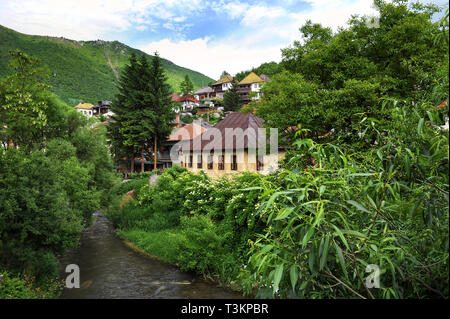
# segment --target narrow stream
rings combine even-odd
[[[129,298],[137,299],[160,298],[200,299],[205,298],[222,298],[226,299],[243,298],[239,293],[235,293],[207,282],[191,274],[183,272],[174,266],[145,257],[128,248],[115,233],[111,222],[101,213],[96,213],[97,217],[94,225],[84,231],[81,238],[81,242],[79,247],[68,252],[61,258],[61,278],[66,279],[65,266],[71,264],[79,265],[80,272],[80,288],[64,288],[61,298],[65,299],[74,298],[81,299],[90,298],[95,299],[104,298],[113,299],[118,298],[122,299]]]

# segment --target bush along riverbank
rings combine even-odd
[[[181,269],[243,288],[243,294],[256,293],[255,297],[270,298],[448,298],[448,245],[449,241],[448,170],[448,132],[440,128],[446,111],[425,105],[422,111],[405,103],[395,103],[390,111],[396,120],[389,128],[380,130],[374,120],[363,118],[357,125],[363,139],[375,141],[370,149],[362,149],[351,145],[323,143],[319,144],[305,137],[303,130],[298,131],[296,140],[281,170],[269,176],[246,173],[228,178],[210,179],[203,173],[193,174],[180,167],[168,168],[158,179],[156,185],[148,185],[146,177],[117,186],[114,190],[114,201],[106,212],[121,236],[129,240],[145,251],[166,261],[178,264]],[[136,197],[120,208],[121,196],[133,188]],[[367,269],[376,269],[377,280],[372,277],[376,289],[368,289]]]
[[[241,189],[255,186],[261,179],[261,175],[245,174],[229,179],[212,180],[204,174],[193,174],[180,167],[173,167],[165,171],[158,179],[156,185],[148,185],[146,177],[125,183],[113,190],[116,197],[106,214],[118,229],[118,234],[134,243],[143,250],[168,262],[175,263],[184,271],[192,271],[207,278],[235,287],[241,269],[245,267],[251,240],[264,230],[264,223],[257,221],[255,214],[259,190],[250,191],[243,193]],[[127,193],[130,189],[134,189],[135,200],[131,199],[121,210],[121,196]]]

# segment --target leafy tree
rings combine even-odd
[[[233,79],[232,84],[232,85],[230,89],[224,93],[223,101],[224,111],[237,111],[240,105],[240,98],[238,92],[237,93],[238,87],[237,82]]]
[[[183,96],[184,95],[189,95],[193,93],[194,86],[188,75],[186,75],[184,80],[180,85],[180,90]]]
[[[416,4],[409,8],[404,0],[391,3],[376,0],[375,4],[380,14],[379,27],[372,27],[368,22],[370,18],[354,16],[349,22],[349,27],[333,34],[331,30],[309,21],[300,29],[304,41],[295,41],[292,46],[282,50],[282,66],[291,73],[301,75],[302,80],[298,77],[285,75],[275,78],[262,89],[263,96],[256,112],[270,124],[280,128],[284,131],[288,128],[300,124],[305,128],[313,131],[311,136],[316,138],[334,129],[334,136],[351,143],[356,142],[359,132],[355,131],[355,124],[361,114],[378,119],[383,125],[390,122],[390,113],[386,108],[388,104],[379,105],[376,101],[386,97],[413,100],[421,99],[433,90],[440,65],[445,62],[448,49],[436,43],[435,38],[442,28],[431,20],[431,16],[437,11],[435,7]],[[294,84],[287,81],[290,76],[298,86],[298,94],[294,89]],[[287,115],[277,114],[281,106]],[[301,91],[303,95],[301,101],[297,98]],[[272,91],[280,96],[269,96]],[[313,90],[306,91],[314,86]]]
[[[71,207],[73,202],[68,203],[67,194],[62,183],[62,177],[58,175],[60,162],[47,157],[43,151],[36,151],[25,157],[21,151],[10,149],[0,153],[0,215],[1,263],[10,269],[19,270],[28,269],[31,274],[35,273],[34,269],[39,266],[37,258],[48,251],[55,254],[61,253],[66,249],[77,245],[80,233],[83,227],[82,215]],[[64,182],[69,184],[76,182],[79,176],[75,174]]]
[[[39,141],[41,137],[40,131],[45,125],[47,121],[45,111],[47,107],[46,99],[47,95],[46,90],[49,86],[43,82],[47,75],[46,70],[41,67],[39,59],[27,55],[19,50],[9,52],[12,57],[10,61],[10,67],[14,69],[15,73],[7,77],[0,84],[0,121],[1,133],[6,141],[6,148],[10,141],[16,146],[27,147],[33,143]]]

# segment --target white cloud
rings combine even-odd
[[[111,34],[129,30],[133,28],[143,31],[146,26],[154,27],[157,23],[156,19],[164,19],[168,22],[180,23],[186,19],[185,15],[202,8],[202,0],[63,0],[27,0],[23,1],[9,0],[0,0],[0,24],[23,33],[40,35],[59,36],[77,40],[91,40],[101,38],[105,40],[110,40]]]
[[[376,9],[374,8],[372,0],[357,0],[353,1],[339,0],[335,1],[319,0],[305,0],[312,5],[312,10],[305,12],[295,13],[291,14],[295,22],[299,27],[305,23],[308,19],[315,23],[320,23],[324,26],[331,27],[335,32],[340,27],[345,26],[352,15],[377,15]]]
[[[186,20],[187,19],[184,15],[183,17],[176,17],[173,19],[175,23],[176,22],[182,22]]]
[[[287,15],[286,11],[280,7],[268,7],[262,6],[256,5],[258,6],[253,6],[249,8],[246,12],[244,17],[241,22],[245,26],[258,27],[266,25],[273,20]]]
[[[235,2],[231,2],[219,4],[213,4],[212,8],[216,13],[221,14],[226,13],[231,19],[235,19],[241,17],[246,12],[249,7],[250,6],[246,3],[242,3],[239,1],[233,1]]]
[[[281,56],[279,47],[268,47],[264,49],[238,48],[233,43],[220,42],[213,42],[208,38],[201,38],[193,40],[184,40],[176,42],[169,39],[165,39],[160,41],[151,43],[139,48],[150,54],[158,50],[161,57],[168,59],[181,66],[198,71],[214,79],[218,79],[221,73],[225,70],[232,74],[248,69],[252,67],[256,67],[263,63],[274,60],[279,61]]]

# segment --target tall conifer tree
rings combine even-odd
[[[165,71],[162,66],[162,61],[157,52],[155,52],[155,55],[152,59],[150,67],[150,75],[148,101],[153,111],[153,119],[151,122],[153,126],[154,137],[153,141],[154,157],[154,169],[157,169],[157,155],[158,145],[162,144],[170,133],[173,127],[171,122],[175,119],[175,114],[173,108],[173,103],[169,95],[172,93],[170,85],[167,82],[167,77]]]
[[[133,156],[140,153],[141,161],[141,171],[144,171],[145,156],[151,146],[154,153],[155,169],[157,161],[156,157],[157,151],[158,141],[163,141],[169,135],[172,128],[171,123],[174,117],[172,102],[169,96],[171,92],[170,86],[167,83],[167,78],[160,59],[157,53],[156,53],[150,64],[144,54],[138,61],[135,55],[130,56],[130,65],[128,65],[119,80],[119,91],[113,104],[112,111],[117,114],[113,117],[115,121],[109,130],[114,144],[119,148],[122,143],[122,150],[132,150]]]

